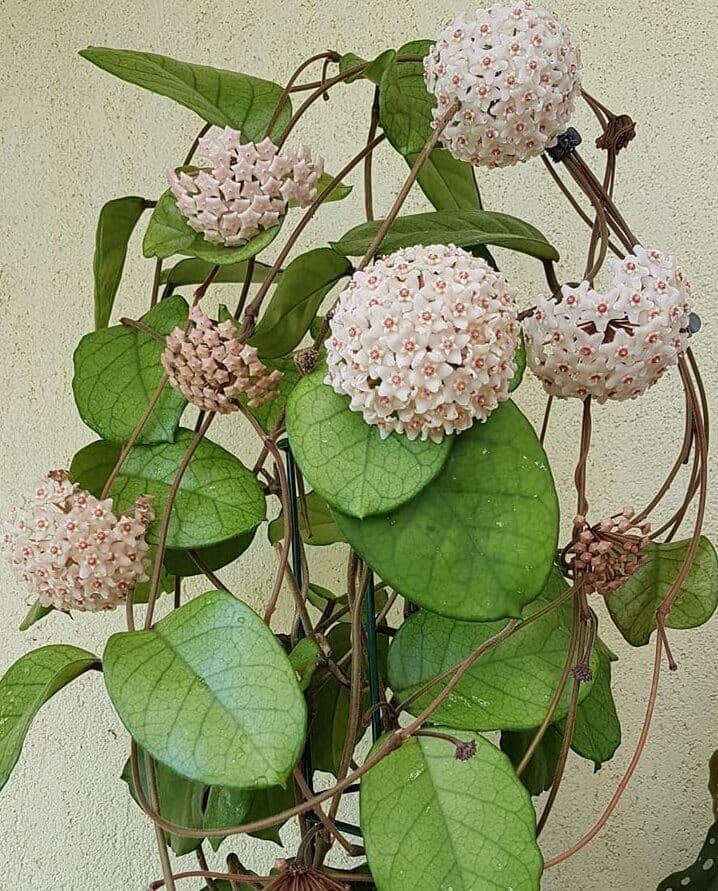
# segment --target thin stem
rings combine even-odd
[[[156,261],[155,265],[151,295],[150,306],[153,307],[157,304],[159,296],[159,292],[161,281],[161,277],[163,262],[159,257]]]
[[[214,412],[206,414],[201,426],[194,436],[184,455],[168,493],[163,516],[158,534],[158,539],[155,559],[148,597],[147,611],[144,626],[146,630],[152,626],[155,604],[157,599],[162,572],[162,567],[171,518],[175,500],[185,473],[191,461],[205,436],[207,431],[215,416]]]
[[[281,94],[265,131],[265,136],[271,137],[272,133],[282,111],[296,82],[303,72],[312,64],[317,61],[325,60],[333,62],[338,62],[340,58],[340,54],[335,51],[326,51],[313,55],[300,64],[291,76]],[[317,82],[317,86],[321,87],[325,82],[323,78],[322,81]]]
[[[251,288],[256,261],[256,257],[251,257],[247,262],[245,278],[239,300],[234,312],[234,318],[238,319],[243,311]]]
[[[119,321],[124,326],[132,328],[159,342],[165,343],[166,338],[151,328],[140,321],[126,317],[122,317]]]
[[[196,856],[200,869],[207,873],[210,873],[209,865],[206,858],[201,843],[200,846],[196,851]],[[209,874],[206,879],[206,886],[209,891],[218,891],[218,887],[213,877],[209,877]]]
[[[205,123],[193,141],[184,159],[182,166],[188,166],[191,162],[198,147],[200,139],[201,139],[208,133],[212,126],[212,123]]]
[[[656,642],[652,681],[645,716],[637,745],[625,773],[606,808],[594,825],[579,841],[566,850],[546,861],[544,865],[545,869],[551,868],[568,859],[592,841],[605,825],[615,809],[624,793],[639,763],[647,741],[654,712],[659,684],[663,650],[661,642],[658,638]]]
[[[240,338],[245,340],[251,336],[263,301],[276,277],[297,241],[324,201],[345,176],[361,162],[367,153],[373,150],[385,137],[381,133],[374,141],[366,146],[353,158],[348,162],[317,196],[302,217],[284,245],[253,299],[246,309]]]

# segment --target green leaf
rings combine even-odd
[[[29,609],[24,618],[19,626],[18,630],[22,631],[26,631],[35,624],[50,613],[55,611],[54,606],[42,606],[37,600]],[[69,616],[71,614],[65,613]]]
[[[317,248],[295,258],[288,266],[250,340],[262,357],[273,358],[284,356],[297,346],[307,332],[324,298],[339,280],[351,274],[352,264],[329,248]]]
[[[398,217],[381,243],[380,254],[388,254],[401,248],[417,244],[453,244],[462,247],[487,244],[506,248],[544,260],[558,260],[558,254],[540,231],[522,220],[506,214],[479,210],[441,211],[423,213]],[[344,256],[361,256],[369,248],[383,221],[377,220],[356,226],[343,235],[339,241],[332,243],[332,248]]]
[[[526,354],[525,344],[522,331],[519,345],[514,355],[514,364],[515,368],[514,375],[509,384],[509,392],[513,392],[521,383],[525,372],[527,359]]]
[[[435,97],[426,88],[422,63],[393,61],[386,66],[381,80],[380,99],[380,120],[383,129],[393,147],[405,158],[409,166],[413,165],[431,134],[433,109],[436,103]],[[431,152],[418,177],[419,186],[437,210],[481,209],[481,202],[472,166],[453,158],[445,149],[438,147]],[[431,41],[417,40],[402,46],[399,51],[400,55],[428,54]]]
[[[299,379],[299,373],[292,355],[271,359],[260,357],[270,372],[275,369],[281,371],[283,376],[275,387],[279,394],[277,398],[267,401],[256,407],[249,407],[247,397],[241,393],[239,399],[258,421],[265,432],[270,433],[273,429],[280,416],[284,411],[289,397]]]
[[[364,517],[389,510],[410,500],[435,477],[445,463],[452,445],[452,437],[445,437],[441,445],[430,441],[410,440],[403,435],[393,434],[383,440],[376,426],[367,424],[360,413],[349,410],[349,398],[338,394],[324,382],[325,370],[319,369],[301,380],[288,400],[286,421],[287,432],[297,462],[303,474],[313,487],[331,506],[355,517]]]
[[[69,645],[48,645],[27,653],[12,665],[0,680],[0,790],[4,787],[20,755],[25,738],[32,721],[42,706],[56,693],[73,680],[90,669],[98,666],[97,657],[85,650]]]
[[[307,591],[307,598],[312,605],[322,614],[331,602],[332,606],[331,617],[337,616],[337,621],[346,622],[351,622],[351,615],[349,610],[347,594],[339,595],[335,594],[325,587],[310,582]]]
[[[373,767],[361,780],[360,803],[361,823],[368,860],[378,891],[414,891],[418,888],[475,891],[492,888],[519,891],[538,891],[543,861],[536,842],[535,812],[529,796],[517,778],[507,757],[482,737],[476,738],[477,754],[464,763],[454,758],[454,747],[445,740],[428,737],[413,737]],[[454,734],[465,740],[472,739],[471,733]]]
[[[196,554],[210,570],[216,570],[232,562],[248,549],[254,538],[256,529],[208,547],[196,549]],[[186,550],[166,549],[164,557],[164,563],[167,570],[170,574],[184,577],[188,577],[203,574]]]
[[[186,218],[178,209],[175,198],[170,191],[166,191],[161,196],[153,212],[143,240],[143,253],[145,257],[155,257],[162,259],[178,254],[185,255],[203,260],[212,265],[235,265],[253,257],[270,244],[278,234],[281,228],[281,222],[267,229],[263,230],[244,244],[236,247],[230,247],[206,241],[201,233],[196,232],[189,226]]]
[[[286,781],[302,751],[306,729],[306,707],[289,660],[271,631],[249,607],[225,592],[211,591],[175,610],[149,630],[119,633],[109,638],[103,659],[105,680],[112,703],[133,738],[154,757],[187,778],[209,784],[261,789]]]
[[[484,621],[521,616],[521,608],[539,595],[553,563],[558,533],[558,506],[553,481],[545,454],[531,426],[511,400],[498,407],[484,423],[478,423],[458,437],[443,471],[410,502],[393,512],[360,520],[335,512],[337,522],[349,543],[388,585],[413,602],[443,616],[471,621]]]
[[[696,862],[685,870],[673,873],[659,884],[657,891],[682,891],[683,888],[687,888],[691,891],[715,891],[718,887],[718,820],[709,829],[704,843]]]
[[[521,775],[520,780],[532,796],[537,796],[552,787],[564,735],[551,724],[547,730]],[[537,729],[519,731],[502,731],[500,745],[501,749],[510,759],[515,768],[519,766],[533,739]]]
[[[160,814],[168,821],[186,828],[202,830],[204,822],[204,802],[208,789],[206,784],[188,780],[160,762],[154,761],[155,773]],[[165,836],[173,852],[179,857],[198,849],[202,843],[201,831],[195,839],[165,832]],[[146,798],[150,795],[144,750],[138,749],[138,768],[142,789]],[[137,802],[136,788],[133,778],[130,759],[128,759],[121,773],[121,779],[127,784],[131,797]]]
[[[119,443],[129,439],[143,415],[164,374],[160,361],[165,343],[129,326],[117,325],[87,334],[81,340],[74,354],[73,391],[79,414],[84,423],[106,440]],[[186,404],[181,392],[167,385],[140,434],[140,442],[172,441]],[[142,317],[142,323],[164,337],[176,327],[185,325],[189,309],[183,298],[177,295],[159,303]]]
[[[179,261],[173,266],[162,271],[160,279],[162,283],[177,287],[200,284],[204,282],[212,270],[215,264],[194,258],[190,258]],[[244,282],[247,278],[248,260],[222,265],[213,280],[213,284]],[[256,283],[264,281],[271,266],[255,260],[252,276],[252,282]],[[278,278],[282,276],[279,272]]]
[[[570,628],[564,612],[558,608],[516,632],[483,655],[463,677],[448,698],[433,714],[431,722],[478,731],[530,729],[542,724],[563,671],[570,639]],[[427,682],[459,662],[501,631],[505,622],[458,622],[423,610],[409,616],[393,639],[389,652],[389,682],[401,701]],[[523,610],[526,617],[546,606],[567,588],[558,570],[553,570],[543,594]],[[447,684],[444,680],[410,705],[410,711],[417,715]],[[567,685],[556,713],[558,720],[568,711],[570,689]],[[589,693],[590,683],[581,684],[581,699]],[[594,656],[593,665],[598,668],[598,657]]]
[[[318,665],[323,661],[323,655],[319,647],[314,640],[307,638],[302,638],[289,654],[289,661],[298,677],[298,681],[301,691],[306,690]]]
[[[345,541],[327,504],[315,491],[306,494],[306,511],[309,521],[309,529],[305,523],[303,511],[299,510],[300,524],[300,532],[303,540],[307,545],[324,546]],[[268,525],[268,535],[270,543],[275,543],[284,539],[284,518],[282,510],[277,518]]]
[[[280,786],[273,786],[267,789],[254,791],[251,795],[246,815],[234,825],[240,825],[240,822],[252,822],[269,817],[293,807],[296,803],[293,783],[288,783],[285,789]],[[275,825],[249,834],[257,838],[271,841],[281,845],[279,830],[285,823],[280,822]],[[216,841],[211,840],[213,848],[217,849]]]
[[[241,130],[244,140],[262,140],[283,89],[276,83],[232,71],[188,63],[151,53],[100,47],[88,47],[79,54],[100,68],[120,78],[150,91],[167,97],[192,110],[207,122],[220,127],[228,126]],[[291,105],[288,100],[281,110],[273,133],[277,134],[284,129],[291,115]]]
[[[204,439],[197,449],[180,483],[169,526],[166,546],[171,549],[200,549],[237,537],[256,528],[265,518],[265,499],[256,478],[236,457],[208,439]],[[137,497],[144,495],[152,496],[156,519],[148,528],[148,541],[155,542],[169,491],[194,435],[192,431],[180,429],[175,442],[141,446],[131,449],[110,492],[118,510],[129,507]],[[72,480],[95,494],[101,487],[119,455],[119,448],[103,442],[96,442],[82,449],[73,460],[70,473]]]
[[[598,639],[596,649],[598,659],[598,665],[590,691],[578,707],[571,748],[581,756],[593,762],[596,770],[613,757],[621,742],[621,728],[611,688],[611,662],[606,646]],[[558,723],[558,730],[562,735],[565,731],[565,721]]]
[[[656,627],[656,611],[668,593],[680,570],[689,546],[687,541],[666,543],[652,543],[648,546],[647,559],[644,565],[605,600],[612,619],[625,639],[633,646],[645,646]],[[698,627],[710,619],[718,604],[718,555],[708,538],[701,537],[692,565],[666,620],[666,626],[677,629],[686,629]]]
[[[96,233],[96,242],[93,267],[94,275],[94,304],[95,326],[98,330],[108,325],[117,291],[121,280],[129,240],[140,217],[147,206],[145,199],[135,196],[129,196],[110,201],[104,205],[100,212]]]
[[[359,79],[366,79],[377,85],[381,83],[383,72],[396,56],[396,50],[388,49],[379,54],[374,60],[368,63],[364,59],[353,53],[347,53],[342,56],[339,62],[339,72],[344,73],[350,69],[362,64],[368,66],[362,71],[354,74],[347,78],[346,83],[351,83]]]

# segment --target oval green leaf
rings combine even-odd
[[[462,247],[487,244],[506,248],[544,260],[558,260],[558,254],[539,230],[517,218],[506,214],[479,210],[467,210],[441,211],[398,217],[381,243],[379,253],[386,254],[415,244],[452,244]],[[383,220],[358,225],[350,230],[337,242],[332,243],[333,249],[345,256],[361,256],[369,248]]]
[[[96,329],[105,328],[109,323],[115,298],[121,279],[127,252],[128,242],[143,211],[149,206],[145,199],[135,196],[129,196],[108,201],[101,209],[96,230],[95,250],[93,267],[94,277],[94,316]]]
[[[287,431],[294,455],[305,477],[316,491],[333,507],[353,517],[366,517],[392,509],[410,500],[437,475],[443,466],[452,447],[452,437],[445,437],[440,445],[430,441],[410,440],[403,435],[393,434],[382,440],[376,427],[365,422],[361,414],[350,410],[348,398],[338,394],[324,382],[325,369],[318,369],[300,381],[288,400],[286,420]]]
[[[142,417],[164,374],[160,361],[165,343],[129,326],[119,325],[93,332],[83,337],[74,353],[73,391],[78,411],[84,423],[104,439],[118,443],[128,441]],[[147,443],[173,440],[186,403],[182,393],[167,385],[141,432],[139,441]],[[164,337],[176,327],[185,325],[189,309],[183,298],[178,295],[161,301],[141,318],[141,322]]]
[[[289,264],[251,338],[250,343],[257,348],[262,357],[275,358],[286,355],[299,344],[307,332],[322,302],[331,289],[344,277],[351,274],[352,264],[329,248],[317,248],[297,257]]]
[[[145,257],[155,257],[162,259],[178,254],[197,258],[213,265],[233,265],[252,258],[271,243],[281,230],[281,221],[276,225],[262,231],[244,244],[236,247],[228,247],[206,241],[201,234],[192,229],[178,208],[174,197],[170,191],[166,191],[160,198],[151,216],[143,241],[143,253]]]
[[[89,47],[78,54],[100,68],[121,79],[171,99],[192,110],[204,120],[219,127],[229,126],[241,130],[245,140],[262,140],[282,92],[282,86],[273,82],[232,71],[188,63],[158,54],[102,47]],[[291,103],[287,99],[280,112],[273,133],[281,133],[291,117]]]
[[[210,591],[174,611],[149,630],[115,634],[108,640],[103,659],[105,683],[114,706],[131,735],[151,755],[184,777],[211,785],[224,785],[245,788],[264,788],[285,782],[302,752],[306,730],[306,706],[290,662],[274,635],[249,607],[225,592]]]
[[[205,548],[193,549],[192,552],[211,570],[217,570],[232,562],[248,549],[254,538],[256,530],[254,529],[236,537]],[[168,549],[165,552],[163,562],[168,573],[178,576],[189,577],[202,574],[203,571],[192,558],[187,550]]]
[[[306,494],[305,502],[306,508],[306,517],[304,511],[300,509],[299,513],[300,523],[300,532],[303,540],[306,544],[316,546],[325,546],[345,541],[327,504],[313,491]],[[283,540],[284,534],[284,515],[282,511],[268,526],[268,536],[271,543]]]
[[[516,632],[483,655],[463,677],[449,696],[432,715],[432,722],[459,728],[470,728],[478,731],[530,729],[541,725],[562,675],[570,639],[570,631],[565,612],[558,608]],[[434,677],[455,665],[501,631],[505,622],[458,622],[423,610],[409,616],[393,639],[389,652],[389,683],[401,701]],[[559,573],[554,570],[542,595],[524,609],[525,618],[544,607],[565,590],[566,585]],[[418,714],[446,685],[446,680],[434,686],[410,705],[411,713]],[[556,713],[556,720],[562,718],[568,710],[570,690],[567,684]],[[589,694],[590,682],[581,685],[581,700]],[[598,658],[594,655],[593,666],[598,669]]]
[[[160,281],[173,289],[177,287],[200,284],[204,282],[212,270],[214,264],[194,258],[188,258],[178,262],[173,266],[162,271]],[[244,282],[247,278],[249,266],[249,261],[241,261],[237,263],[224,264],[218,271],[213,280],[213,285],[228,283]],[[252,283],[263,282],[271,267],[259,261],[255,261],[252,270]]]
[[[477,754],[468,761],[455,760],[453,746],[445,740],[428,737],[414,737],[374,766],[361,780],[360,819],[367,857],[378,891],[408,891],[446,889],[457,891],[478,891],[482,889],[512,889],[516,891],[538,891],[543,862],[536,841],[535,811],[528,794],[518,779],[507,757],[482,737],[476,738]],[[474,737],[461,731],[454,734],[467,741]]]
[[[558,503],[547,458],[530,424],[511,400],[498,407],[484,423],[478,423],[457,438],[443,471],[409,503],[388,514],[359,520],[336,511],[336,519],[347,540],[384,581],[408,599],[439,615],[471,621],[488,621],[509,617],[521,618],[522,608],[540,594],[553,563],[558,535]]]
[[[266,508],[264,496],[255,477],[236,457],[208,439],[203,439],[182,478],[169,525],[167,547],[171,549],[201,549],[249,532],[264,520]],[[156,542],[158,529],[168,494],[194,433],[180,428],[175,442],[133,447],[128,455],[110,492],[119,511],[130,506],[144,493],[152,497],[156,518],[148,530],[148,541]],[[118,446],[98,441],[82,449],[72,461],[71,478],[80,485],[96,493],[112,469],[119,452]]]
[[[612,619],[625,639],[633,646],[645,646],[656,627],[656,611],[668,593],[681,568],[689,546],[689,540],[667,543],[653,543],[649,544],[646,563],[605,600]],[[718,604],[718,558],[714,547],[707,538],[701,537],[692,565],[666,620],[666,626],[677,629],[687,629],[700,626],[710,619]]]
[[[93,667],[98,667],[98,659],[91,652],[69,645],[48,645],[27,653],[11,666],[0,681],[0,790],[4,787],[20,755],[25,738],[32,721],[44,703],[70,682]]]
[[[392,146],[404,157],[409,166],[413,165],[431,134],[433,109],[436,103],[435,97],[426,88],[422,62],[400,62],[388,57],[383,64],[380,93],[380,123]],[[419,173],[417,183],[437,210],[481,209],[481,202],[472,165],[454,158],[442,147],[433,149]],[[430,40],[415,40],[399,48],[398,55],[427,55],[431,44]]]

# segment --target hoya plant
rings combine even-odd
[[[579,50],[564,23],[526,0],[461,14],[432,39],[416,39],[367,61],[351,53],[321,52],[303,61],[286,84],[140,52],[90,47],[80,55],[113,75],[178,102],[197,114],[202,126],[184,158],[168,158],[167,189],[158,198],[116,197],[100,210],[95,256],[94,329],[83,335],[74,354],[73,394],[80,417],[96,435],[65,468],[46,473],[8,521],[4,541],[8,558],[32,604],[22,629],[41,619],[62,635],[64,614],[123,609],[128,630],[108,635],[102,654],[59,643],[33,650],[8,669],[0,684],[0,784],[8,781],[34,716],[46,701],[85,672],[98,671],[128,736],[127,763],[115,767],[155,829],[162,874],[149,888],[265,889],[416,891],[540,888],[542,873],[582,849],[604,827],[638,765],[649,731],[664,664],[674,670],[668,629],[696,627],[709,620],[718,600],[716,551],[701,534],[706,500],[707,403],[690,338],[699,329],[686,276],[670,252],[635,234],[613,199],[618,157],[635,135],[631,118],[613,113],[585,90]],[[612,693],[612,652],[602,640],[595,607],[601,600],[628,646],[654,648],[652,679],[638,740],[615,794],[559,851],[538,847],[572,753],[601,767],[620,748],[621,728]],[[593,415],[663,386],[666,374],[680,381],[684,395],[682,419],[666,404],[661,418],[676,429],[676,455],[637,506],[626,506],[619,492],[588,490]],[[520,162],[546,169],[588,229],[586,259],[562,258],[536,225],[482,204],[480,186]],[[294,128],[337,90],[363,80],[374,88],[356,153],[325,172],[322,146],[299,146]],[[578,421],[573,497],[560,506],[544,442],[553,402],[567,399]],[[155,269],[144,315],[128,319],[115,304],[131,233],[143,224],[142,252]],[[327,202],[343,201],[353,187],[363,189],[364,219],[347,220],[333,241],[298,253],[299,238]],[[276,555],[276,577],[267,590],[229,590],[216,571],[257,554],[260,545]],[[372,171],[384,142],[405,158],[408,173],[377,219]],[[526,254],[546,275],[543,295],[505,277],[491,251],[495,247]],[[569,122],[580,100],[589,106],[606,169],[596,174],[577,150],[582,138]],[[254,874],[245,836],[287,844],[299,829],[269,875]],[[249,465],[213,441],[211,428],[236,427],[257,445]],[[513,399],[520,385],[544,388],[547,412],[537,431]],[[317,584],[316,549],[329,546],[342,566],[336,591]],[[427,204],[420,214],[402,212],[408,195],[421,191]],[[184,579],[204,577],[206,593],[188,597]],[[208,845],[226,859],[226,867],[209,869]]]

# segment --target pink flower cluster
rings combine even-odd
[[[64,610],[96,611],[112,609],[124,602],[137,583],[148,580],[145,569],[148,546],[145,540],[146,528],[155,516],[147,498],[138,498],[132,511],[117,517],[113,512],[112,499],[100,500],[72,484],[66,471],[54,471],[37,486],[33,495],[22,507],[15,510],[6,525],[4,544],[15,573],[31,593],[37,596],[41,605]]]
[[[633,254],[614,262],[613,286],[605,293],[596,292],[586,280],[576,287],[568,285],[562,287],[560,300],[539,295],[535,312],[524,323],[528,362],[548,393],[560,397],[594,398],[599,402],[636,398],[659,380],[668,367],[676,364],[686,347],[690,311],[688,282],[670,255],[636,246]]]
[[[424,61],[427,88],[438,97],[434,117],[437,121],[457,99],[461,105],[442,135],[442,141],[455,158],[488,167],[505,167],[538,155],[555,144],[558,136],[565,131],[580,92],[581,70],[580,54],[569,33],[553,15],[525,0],[506,5],[496,3],[471,15],[466,13],[449,22]]]
[[[326,344],[328,371],[326,381],[339,393],[350,396],[350,409],[362,412],[367,423],[376,425],[384,438],[392,432],[404,433],[409,437],[441,441],[444,435],[468,429],[476,418],[483,420],[508,396],[509,383],[515,372],[513,360],[518,344],[517,309],[509,286],[501,275],[490,268],[486,262],[453,245],[412,246],[380,259],[356,274],[342,293],[330,324],[331,336]]]
[[[208,241],[229,246],[241,245],[258,233],[275,225],[286,212],[290,201],[305,207],[315,199],[318,181],[323,171],[323,159],[313,157],[306,146],[294,151],[280,150],[268,137],[258,143],[241,141],[241,132],[227,127],[218,137],[208,136],[199,140],[199,151],[211,166],[196,173],[168,170],[166,176],[180,212],[187,218],[188,224]]]
[[[645,563],[651,528],[649,522],[640,525],[635,522],[635,511],[630,507],[624,509],[620,515],[604,519],[596,527],[589,527],[584,516],[574,518],[574,540],[569,553],[573,553],[574,570],[580,573],[588,588],[587,594],[594,590],[605,597],[618,588]],[[633,529],[640,531],[640,535],[630,534]]]
[[[175,328],[167,338],[161,361],[169,377],[170,384],[182,392],[186,399],[201,410],[226,414],[238,410],[237,398],[241,392],[247,396],[249,407],[255,407],[280,395],[274,388],[283,375],[278,369],[267,374],[267,368],[258,357],[256,349],[238,340],[236,327],[232,321],[216,322],[208,317],[198,305],[190,310],[191,329]]]

